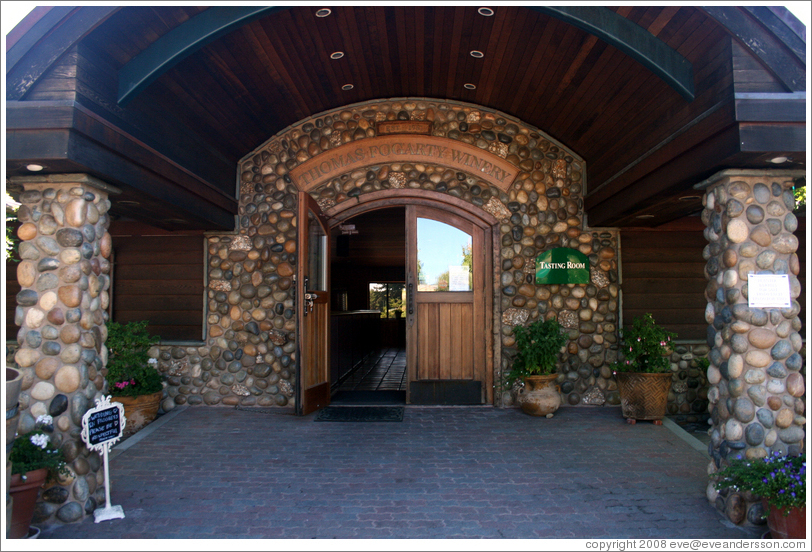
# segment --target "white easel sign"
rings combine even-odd
[[[790,283],[788,275],[784,274],[748,274],[748,306],[751,308],[791,308]]]
[[[96,407],[87,411],[82,418],[82,429],[81,436],[88,449],[102,451],[103,455],[105,486],[105,507],[96,509],[94,513],[95,523],[108,520],[125,518],[122,506],[111,506],[110,488],[111,484],[109,475],[108,454],[110,447],[121,439],[126,422],[123,405],[117,402],[111,403],[111,396],[96,398]]]

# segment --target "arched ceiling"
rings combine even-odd
[[[587,213],[591,226],[656,225],[697,211],[700,205],[692,186],[719,170],[732,167],[771,167],[770,159],[787,156],[795,168],[804,168],[805,134],[805,44],[795,19],[781,8],[700,8],[685,6],[592,7],[575,9],[496,5],[484,16],[473,6],[333,6],[326,17],[319,17],[317,6],[286,8],[101,6],[38,8],[10,34],[7,52],[7,175],[25,175],[27,163],[38,162],[51,172],[89,172],[125,190],[120,199],[139,202],[137,207],[116,206],[116,212],[168,228],[227,228],[234,212],[236,163],[241,157],[289,125],[329,109],[379,98],[446,98],[513,115],[543,130],[587,160]]]

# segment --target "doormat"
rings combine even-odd
[[[313,421],[346,422],[403,422],[404,407],[366,406],[328,406],[319,412]]]

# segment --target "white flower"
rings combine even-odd
[[[154,366],[158,364],[158,360],[154,358],[151,358],[147,361],[149,365]]]
[[[52,424],[53,420],[52,416],[48,415],[40,415],[36,420],[36,425],[40,425],[47,426]]]
[[[48,444],[50,439],[48,435],[41,434],[37,434],[30,437],[30,441],[44,450]]]

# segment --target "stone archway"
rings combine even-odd
[[[172,372],[167,393],[173,404],[292,406],[297,357],[295,288],[298,225],[296,208],[301,185],[329,212],[360,204],[387,191],[428,197],[438,193],[445,202],[495,218],[493,295],[495,351],[494,379],[509,368],[516,353],[512,327],[543,317],[556,317],[569,332],[568,357],[559,375],[563,398],[569,404],[618,404],[617,388],[608,365],[616,359],[619,296],[617,230],[586,228],[583,210],[586,167],[582,159],[543,132],[509,116],[479,106],[442,100],[409,99],[371,101],[326,112],[298,123],[268,140],[241,160],[238,168],[239,210],[235,232],[207,235],[206,339],[202,347],[185,347],[186,353],[201,360]],[[535,285],[535,258],[541,251],[558,246],[575,248],[591,258],[591,282],[587,285]],[[424,143],[424,148],[406,148],[399,153],[410,158],[365,159],[355,165],[348,157],[336,172],[303,184],[296,168],[357,150],[387,143]],[[507,390],[493,402],[510,407],[516,396]],[[456,159],[435,155],[442,146],[459,152]],[[515,175],[510,182],[492,167]]]

